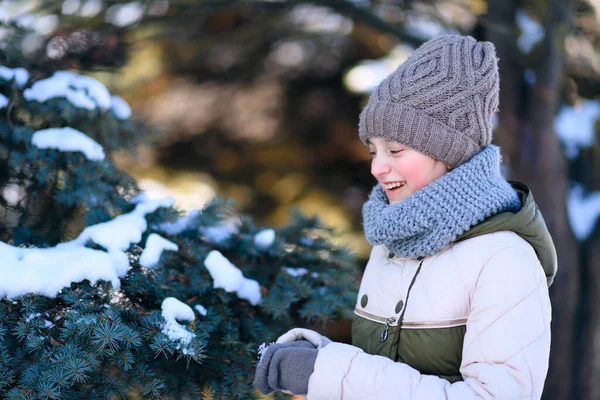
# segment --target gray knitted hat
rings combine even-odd
[[[399,142],[424,153],[454,168],[465,162],[491,142],[492,136],[491,118],[498,108],[499,80],[497,60],[494,45],[489,42],[478,42],[470,36],[446,35],[428,41],[414,51],[398,69],[377,86],[360,115],[359,136],[364,144],[369,137],[376,136]]]

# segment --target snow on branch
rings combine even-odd
[[[153,212],[160,207],[168,208],[174,206],[174,199],[170,198],[166,198],[158,200],[149,200],[137,204],[136,208],[130,213],[121,215],[109,221],[87,227],[75,241],[82,246],[89,240],[104,247],[109,251],[124,251],[133,243],[137,243],[141,241],[142,233],[146,231],[147,227],[147,223],[145,219],[145,215]]]
[[[139,203],[132,212],[117,217],[112,220],[87,227],[75,240],[59,244],[49,248],[29,248],[15,247],[0,241],[0,297],[16,298],[27,293],[35,293],[53,298],[63,288],[75,282],[80,282],[87,279],[92,285],[101,280],[110,281],[115,288],[120,286],[120,279],[126,275],[129,268],[129,258],[124,252],[133,243],[139,242],[147,227],[145,215],[154,211],[159,207],[170,207],[175,203],[172,198]],[[89,240],[106,248],[107,252],[84,247]]]
[[[179,251],[178,245],[166,239],[155,233],[149,234],[146,244],[146,246],[141,255],[139,261],[140,265],[146,268],[154,268],[158,263],[161,255],[164,250]]]
[[[15,247],[0,241],[0,258],[2,262],[0,266],[0,297],[15,298],[31,292],[50,297],[55,297],[58,292],[72,282],[78,282],[88,279],[92,285],[101,280],[110,281],[115,288],[119,286],[119,277],[126,275],[129,264],[128,258],[122,253],[108,253],[70,244],[60,244],[53,248],[34,249]]]
[[[29,79],[29,75],[28,71],[23,68],[16,68],[14,69],[3,66],[0,66],[0,76],[3,80],[10,81],[14,78],[17,85],[21,87],[25,85]]]
[[[111,96],[107,88],[100,82],[90,77],[79,75],[69,71],[57,71],[51,77],[37,81],[29,88],[24,91],[24,97],[28,100],[35,100],[39,102],[44,102],[54,98],[59,98],[63,97],[77,107],[93,110],[97,107],[107,110],[111,107]]]
[[[156,228],[166,233],[171,236],[179,234],[187,229],[193,227],[201,213],[201,211],[197,209],[191,209],[187,215],[180,218],[174,222],[164,222],[157,225]]]
[[[188,331],[185,327],[179,324],[176,320],[194,321],[195,317],[193,310],[186,304],[173,297],[169,297],[164,299],[161,307],[162,311],[162,315],[165,320],[165,324],[162,332],[170,339],[176,342],[180,342],[181,345],[187,346],[195,336],[192,332]],[[183,350],[184,354],[186,353],[186,349]]]
[[[106,87],[100,82],[90,77],[81,75],[68,71],[58,71],[48,78],[37,81],[33,84],[31,88],[26,89],[23,94],[25,99],[43,102],[56,98],[65,98],[76,107],[91,110],[98,108],[105,111],[110,109],[118,119],[128,119],[131,115],[131,109],[127,103],[121,98],[117,96],[112,96]]]
[[[65,152],[80,151],[90,160],[95,161],[101,161],[105,159],[105,154],[101,145],[82,132],[70,127],[64,127],[62,128],[50,128],[36,131],[32,137],[32,144],[41,149],[53,149]]]
[[[254,239],[256,246],[262,250],[269,248],[274,243],[275,237],[275,231],[272,229],[265,229],[256,234]]]
[[[585,195],[583,185],[577,185],[572,186],[568,194],[567,208],[570,225],[574,234],[579,241],[585,241],[592,233],[600,217],[600,192],[596,192]]]
[[[537,22],[531,19],[525,10],[518,10],[515,16],[516,22],[522,34],[517,38],[517,44],[522,53],[528,54],[539,41],[543,40],[545,33],[544,27]]]
[[[554,127],[557,135],[565,147],[566,156],[572,160],[577,157],[580,149],[589,147],[594,143],[595,137],[595,121],[600,118],[600,101],[589,100],[585,100],[575,107],[563,105],[554,120]]]
[[[205,307],[199,304],[194,307],[202,316],[206,316],[207,315],[207,311]]]
[[[290,267],[283,267],[282,269],[289,275],[295,277],[302,276],[308,274],[309,271],[305,268],[299,267],[294,268]]]
[[[118,96],[111,96],[111,109],[113,113],[117,118],[122,119],[128,119],[132,116],[132,111],[129,105],[125,100]]]
[[[236,292],[239,298],[247,300],[253,305],[259,304],[261,300],[261,296],[260,287],[257,281],[250,279],[244,277],[241,271],[217,250],[213,250],[207,256],[204,263],[210,274],[213,279],[213,288],[222,288],[228,292]]]

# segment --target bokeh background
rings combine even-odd
[[[447,33],[467,34],[495,43],[500,61],[501,87],[500,111],[495,118],[495,142],[503,148],[506,177],[529,184],[556,242],[560,270],[550,293],[553,299],[553,348],[544,399],[596,399],[600,397],[600,235],[600,41],[600,0],[409,0],[225,1],[162,0],[125,2],[104,0],[16,1],[0,1],[0,64],[13,67],[31,65],[42,74],[70,68],[99,80],[130,104],[134,117],[147,126],[147,136],[127,150],[112,155],[118,166],[132,175],[151,196],[173,196],[182,210],[199,209],[215,195],[232,199],[237,210],[265,226],[283,226],[294,206],[336,228],[338,242],[350,246],[364,264],[371,248],[361,234],[361,207],[375,181],[369,171],[370,156],[357,137],[358,116],[371,90],[425,40]],[[20,196],[5,189],[4,198]]]

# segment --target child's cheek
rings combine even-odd
[[[415,191],[419,190],[427,185],[427,183],[424,175],[425,167],[422,162],[413,158],[408,158],[404,160],[401,166],[401,172],[404,177],[412,188]]]

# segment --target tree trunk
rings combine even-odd
[[[527,61],[517,47],[518,32],[515,23],[515,12],[524,5],[521,0],[490,0],[485,23],[486,38],[496,45],[500,68],[500,106],[498,142],[503,149],[504,158],[508,165],[510,179],[522,181],[529,185],[548,226],[557,249],[559,266],[558,274],[550,291],[553,305],[552,344],[549,373],[545,384],[544,399],[568,399],[577,398],[577,345],[580,341],[575,329],[579,311],[581,270],[578,257],[579,247],[569,227],[566,209],[566,201],[568,186],[568,169],[553,127],[553,119],[558,104],[563,72],[564,39],[570,15],[570,2],[566,0],[559,7],[549,0],[544,2],[538,15],[544,15],[545,37],[536,50],[536,56],[530,66],[524,65]],[[536,80],[532,87],[524,81],[524,73],[526,68],[535,71]]]
[[[597,398],[600,391],[600,334],[600,310],[597,305],[600,304],[600,271],[597,266],[600,266],[600,229],[596,229],[594,233],[584,248],[583,254],[584,270],[583,299],[585,300],[583,313],[585,324],[581,327],[584,328],[585,337],[582,341],[582,345],[581,354],[585,355],[581,359],[582,367],[582,374],[579,381],[580,389],[580,398],[585,399],[590,399]]]

